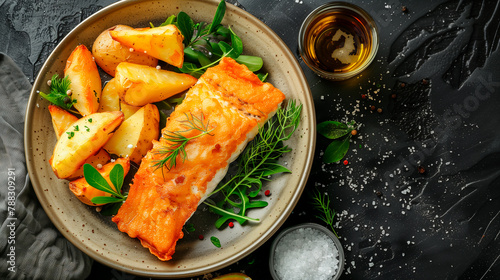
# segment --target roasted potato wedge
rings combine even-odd
[[[128,62],[146,65],[154,67],[158,64],[158,59],[151,56],[146,53],[132,50],[131,47],[126,47],[111,37],[110,32],[111,31],[133,30],[132,27],[124,25],[116,25],[102,32],[95,40],[92,47],[92,52],[95,58],[95,62],[107,73],[114,77],[116,66],[121,62]]]
[[[125,120],[127,119],[142,107],[129,105],[121,102],[120,99],[120,92],[123,91],[123,88],[116,85],[116,80],[117,79],[113,78],[106,84],[102,92],[100,103],[99,112],[120,111],[124,113]]]
[[[109,32],[112,38],[128,48],[132,48],[136,51],[143,52],[158,59],[177,67],[182,67],[184,59],[184,55],[183,36],[175,25],[167,25],[162,27],[150,28],[140,28],[129,30],[113,30]]]
[[[124,114],[119,111],[110,112],[95,113],[80,119],[67,129],[58,140],[55,146],[53,154],[50,160],[51,166],[56,176],[61,179],[70,177],[81,167],[88,158],[96,153],[112,136],[115,129],[121,124],[124,119]]]
[[[69,77],[71,82],[70,87],[72,93],[72,97],[78,101],[73,105],[84,117],[98,111],[99,105],[99,99],[101,95],[101,79],[96,65],[91,52],[83,45],[78,45],[68,58],[64,71],[64,75]]]
[[[127,103],[120,102],[120,110],[124,113],[125,119],[125,120],[127,119],[137,112],[141,107],[140,106],[136,106],[125,104]]]
[[[91,206],[98,206],[103,204],[94,204],[91,200],[95,197],[102,196],[106,196],[108,197],[112,195],[105,192],[97,189],[88,184],[85,178],[83,177],[69,183],[69,188],[81,202]],[[100,169],[97,169],[99,172],[106,180],[111,187],[114,187],[110,180],[109,175],[114,166],[118,164],[122,165],[125,175],[127,174],[130,168],[130,163],[129,159],[123,158],[119,158],[112,162],[105,165]]]
[[[103,147],[110,153],[123,157],[127,157],[132,161],[139,164],[142,159],[151,148],[153,145],[152,141],[158,139],[159,135],[159,112],[156,106],[152,104],[147,104],[122,123],[113,136]]]
[[[121,87],[117,87],[115,82],[115,78],[112,78],[111,80],[106,83],[102,91],[101,97],[100,99],[99,108],[98,112],[103,112],[120,111],[120,101],[119,97],[120,95],[119,90],[123,89]]]
[[[49,104],[48,109],[51,115],[52,122],[54,130],[56,134],[57,139],[59,139],[62,134],[74,123],[78,120],[78,118],[72,114],[65,110],[55,105],[50,105]]]
[[[87,159],[84,163],[85,164],[86,163],[90,164],[95,167],[97,167],[100,163],[100,165],[104,165],[109,162],[111,158],[108,152],[105,150],[101,148],[95,155],[93,155]],[[83,164],[77,171],[67,178],[69,180],[77,179],[78,178],[83,177],[84,173],[83,172]]]
[[[123,62],[118,65],[116,69],[116,74],[115,78],[117,87],[120,87],[124,90],[119,90],[120,96],[120,100],[124,103],[135,106],[143,106],[149,103],[161,101],[186,90],[196,83],[197,79],[191,75],[158,69],[147,66]]]

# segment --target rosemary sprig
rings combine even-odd
[[[266,201],[255,200],[262,188],[264,181],[268,181],[271,175],[284,172],[291,172],[286,168],[278,163],[278,159],[284,154],[292,150],[282,142],[289,139],[297,128],[299,124],[302,105],[296,105],[295,101],[291,100],[285,108],[279,108],[275,116],[259,129],[258,135],[250,142],[237,161],[238,169],[235,174],[227,181],[220,184],[217,189],[210,194],[211,197],[217,193],[222,193],[222,200],[217,203],[210,200],[203,203],[210,207],[212,211],[221,216],[216,223],[217,229],[230,219],[234,219],[242,224],[247,221],[258,222],[260,220],[247,217],[246,210],[253,208],[258,208],[268,206]]]
[[[211,133],[215,128],[209,129],[209,119],[205,122],[203,113],[201,117],[197,117],[190,113],[189,115],[185,114],[186,119],[179,121],[187,130],[177,131],[169,131],[167,130],[163,132],[162,136],[167,142],[167,144],[158,150],[155,154],[161,154],[163,158],[155,161],[155,163],[152,167],[156,169],[165,167],[169,170],[174,167],[176,167],[177,162],[176,161],[179,155],[184,163],[187,156],[185,148],[188,142],[194,139],[207,135],[213,135]],[[184,134],[193,130],[199,130],[201,133],[187,138]]]
[[[338,236],[333,226],[334,222],[334,218],[336,213],[330,206],[330,201],[329,197],[325,194],[324,194],[317,190],[315,190],[312,194],[311,196],[312,200],[312,205],[320,214],[315,216],[324,222],[330,227],[334,234],[338,237]]]

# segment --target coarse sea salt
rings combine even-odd
[[[323,232],[314,228],[298,228],[288,233],[281,238],[276,245],[274,256],[274,269],[280,279],[292,280],[296,279],[305,280],[309,279],[313,280],[330,279],[336,274],[339,267],[339,252],[336,246],[330,238]]]

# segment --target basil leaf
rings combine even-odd
[[[240,55],[235,59],[238,63],[246,65],[250,71],[254,72],[259,70],[261,69],[263,65],[263,61],[261,57],[245,55]]]
[[[217,248],[221,248],[221,244],[219,239],[217,237],[213,236],[210,239],[213,245],[217,247]]]
[[[318,133],[329,139],[337,139],[343,136],[348,134],[350,131],[349,127],[346,124],[334,121],[324,121],[326,122],[319,123],[317,126]]]
[[[345,155],[347,152],[349,148],[350,142],[350,137],[346,137],[342,139],[336,139],[330,143],[326,150],[325,151],[323,157],[323,161],[326,163],[331,163],[340,161]]]
[[[121,196],[121,194],[119,194],[109,186],[108,182],[105,179],[93,166],[87,163],[83,166],[84,172],[84,177],[88,184],[97,189],[116,196]]]
[[[102,204],[115,203],[123,201],[123,199],[121,198],[114,197],[98,196],[100,197],[95,197],[91,199],[92,203],[97,204]]]
[[[217,30],[218,25],[222,22],[223,16],[224,18],[226,8],[226,4],[224,0],[221,0],[218,6],[212,22],[210,25],[210,29],[209,29],[208,33],[211,33]]]
[[[114,186],[117,193],[121,193],[121,189],[123,184],[124,178],[124,170],[121,164],[116,164],[110,172],[109,177],[111,182]]]
[[[183,42],[185,46],[189,45],[193,36],[194,24],[193,20],[189,17],[189,15],[184,12],[180,11],[177,17],[177,25],[179,29],[184,37],[184,41]]]

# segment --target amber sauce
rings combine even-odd
[[[343,9],[330,12],[320,16],[311,23],[305,34],[305,51],[316,67],[328,72],[347,72],[352,71],[360,67],[366,62],[372,47],[372,35],[365,20],[347,9]]]

